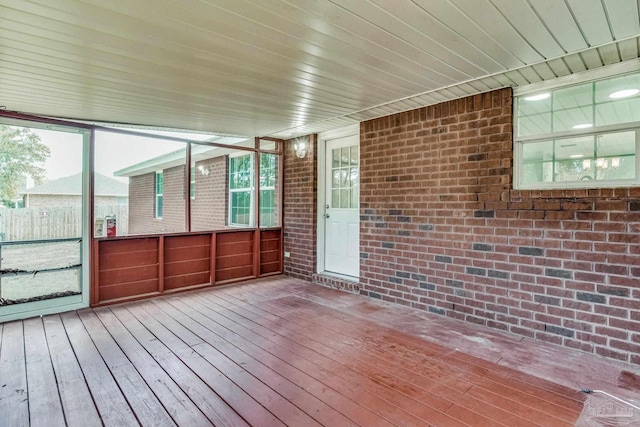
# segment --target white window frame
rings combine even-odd
[[[228,222],[230,226],[239,227],[255,227],[255,212],[256,208],[255,203],[255,194],[256,188],[255,181],[256,177],[255,170],[256,163],[255,159],[262,154],[273,154],[257,152],[248,153],[240,152],[229,156],[229,176],[231,173],[231,159],[244,156],[251,156],[250,169],[250,173],[252,178],[250,187],[232,189],[229,182],[228,189],[229,198],[228,209]],[[232,223],[232,217],[233,208],[232,201],[232,194],[238,192],[247,192],[248,190],[250,194],[250,211],[249,209],[250,220],[250,224]],[[259,191],[272,191],[275,199],[275,186],[261,186]],[[277,164],[276,166],[275,172],[277,176]],[[263,228],[263,223],[259,225]]]
[[[273,200],[275,205],[276,201],[275,186],[266,186],[264,187],[260,186],[260,191],[271,191],[273,194]],[[276,163],[274,171],[275,177],[277,177],[278,169],[278,162],[277,164],[279,158],[277,154],[271,153],[262,153],[258,152],[257,155],[260,156],[263,154],[270,155],[274,155],[276,159]],[[266,227],[267,228],[275,226],[273,225],[265,226],[260,222],[260,228]],[[260,207],[258,207],[259,215],[262,215],[262,212],[260,212]],[[259,174],[262,170],[262,163],[260,163],[261,171],[260,169]],[[275,217],[275,206],[274,208],[273,216]],[[262,197],[260,199],[262,202]],[[273,224],[273,217],[272,222]]]
[[[229,155],[229,182],[227,190],[229,195],[228,200],[229,200],[228,207],[228,222],[230,226],[237,227],[253,227],[255,220],[254,202],[255,196],[255,177],[254,173],[255,161],[255,157],[256,153],[252,152],[240,152]],[[231,188],[231,184],[230,177],[232,172],[231,167],[231,159],[234,158],[243,157],[244,156],[250,156],[250,175],[251,173],[250,187],[240,188]],[[246,192],[249,191],[250,195],[249,224],[236,223],[232,222],[233,202],[232,193]]]
[[[633,64],[622,63],[603,70],[601,69],[556,79],[552,81],[529,85],[514,89],[514,105],[513,124],[514,148],[513,189],[533,189],[537,190],[554,189],[603,188],[640,186],[640,121],[572,130],[525,136],[518,136],[518,108],[520,100],[527,95],[551,91],[585,83],[617,77],[626,74],[637,73],[640,66],[640,60],[635,61],[627,61]],[[523,144],[559,140],[575,137],[617,133],[625,131],[636,131],[635,150],[635,167],[636,175],[635,179],[593,181],[564,181],[537,183],[526,185],[522,183],[523,163]]]
[[[196,168],[195,163],[192,163],[190,170],[190,181],[189,188],[190,198],[191,200],[195,200],[196,196]]]
[[[164,189],[164,174],[162,170],[160,171],[156,171],[154,177],[154,215],[156,219],[162,219],[164,210],[164,201],[163,197]],[[158,193],[158,177],[162,175],[162,192]],[[159,206],[158,202],[159,198],[162,198],[162,211],[158,216],[158,206]]]

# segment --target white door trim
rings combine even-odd
[[[325,141],[350,136],[357,135],[359,140],[360,124],[355,124],[344,127],[324,132],[318,134],[317,147],[317,173],[318,177],[317,188],[317,246],[317,261],[316,272],[321,273],[325,271],[325,225],[324,216],[326,201],[326,145]]]

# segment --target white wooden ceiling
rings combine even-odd
[[[640,49],[639,0],[172,0],[0,0],[0,104],[8,110],[70,118],[211,131],[235,135],[288,137],[330,129],[360,121],[506,86],[519,86],[638,58]]]

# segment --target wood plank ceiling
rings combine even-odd
[[[640,0],[202,0],[31,0],[0,0],[0,105],[8,110],[70,118],[200,130],[239,135],[288,137],[330,129],[360,121],[506,86],[521,86],[637,58],[640,50]]]

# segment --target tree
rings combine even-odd
[[[42,163],[47,160],[50,155],[50,148],[41,143],[40,137],[30,129],[26,128],[0,125],[0,199],[4,202],[13,200],[17,197],[20,180],[28,175],[32,177],[36,183],[40,183],[45,177],[45,170]]]

